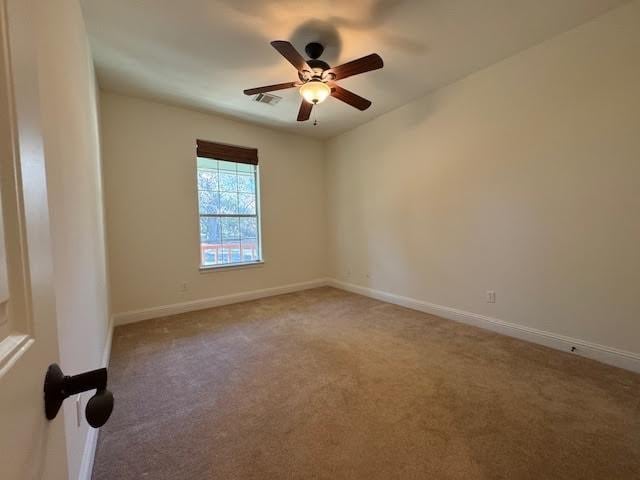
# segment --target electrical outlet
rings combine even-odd
[[[487,303],[496,303],[496,295],[495,291],[489,290],[486,293],[486,297]]]
[[[180,287],[180,292],[186,292],[188,288],[188,286],[187,282],[181,282]]]

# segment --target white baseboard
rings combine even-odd
[[[89,426],[87,432],[82,458],[79,471],[78,480],[91,480],[97,445],[99,429],[96,429]],[[114,318],[111,316],[107,330],[107,336],[103,352],[101,363],[102,367],[107,367],[109,363],[113,335],[114,323]]]
[[[114,315],[114,325],[117,326],[165,316],[178,314],[257,299],[309,289],[327,285],[327,279],[322,278],[315,280],[251,291],[179,303],[119,313]]]
[[[482,315],[394,294],[332,279],[328,279],[327,285],[405,307],[485,329],[559,350],[575,354],[621,368],[640,373],[640,354],[625,351],[533,328],[512,323]],[[573,353],[571,347],[575,347]]]

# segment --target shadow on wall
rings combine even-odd
[[[429,94],[412,100],[407,104],[399,109],[396,113],[398,123],[396,128],[406,131],[415,128],[421,125],[440,108],[443,99],[433,94]]]
[[[418,97],[411,100],[407,103],[378,117],[367,123],[355,129],[365,128],[369,125],[384,124],[384,128],[380,128],[379,135],[374,136],[370,136],[369,142],[373,145],[377,144],[380,148],[385,147],[399,140],[404,143],[407,135],[412,131],[422,126],[434,114],[441,109],[446,99],[446,93],[439,92],[431,94],[422,94]],[[420,151],[411,152],[412,155],[420,155]],[[387,120],[392,116],[393,122]],[[400,151],[407,152],[404,148]],[[376,147],[371,149],[375,151]]]

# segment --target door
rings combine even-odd
[[[48,422],[44,415],[43,382],[48,364],[58,361],[58,350],[48,205],[40,117],[33,9],[30,1],[14,0],[0,0],[0,340],[0,477],[4,480],[31,479],[59,480],[67,477],[66,451],[62,411],[55,420]]]

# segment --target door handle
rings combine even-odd
[[[45,378],[44,386],[45,412],[47,419],[51,420],[55,418],[64,400],[70,396],[83,392],[96,389],[96,393],[88,401],[85,410],[85,415],[88,422],[93,428],[98,428],[104,425],[112,413],[114,402],[113,394],[107,388],[107,369],[103,368],[86,372],[73,376],[64,375],[58,364],[49,365]]]

